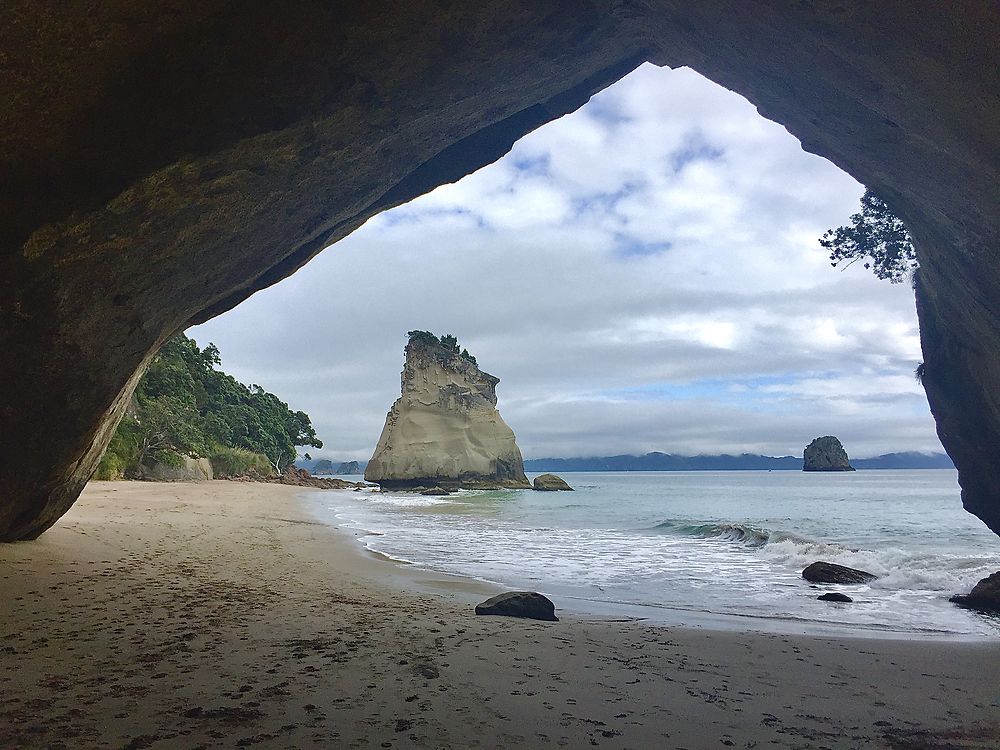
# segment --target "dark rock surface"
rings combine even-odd
[[[876,191],[909,224],[921,266],[916,285],[927,396],[942,442],[957,465],[964,506],[1000,533],[1000,388],[1000,128],[1000,7],[995,3],[787,3],[580,2],[570,12],[541,3],[442,4],[420,0],[341,5],[305,0],[276,12],[267,5],[216,1],[137,4],[108,0],[51,8],[34,0],[10,0],[0,6],[0,126],[0,352],[0,454],[17,462],[17,471],[0,471],[0,540],[33,539],[71,507],[99,460],[147,360],[171,334],[221,313],[282,278],[375,214],[468,173],[501,156],[519,136],[575,108],[642,62],[691,67],[745,97],[800,139],[805,149],[828,158]]]
[[[968,595],[958,595],[951,597],[950,601],[963,607],[991,613],[1000,613],[1000,571],[979,581]]]
[[[305,469],[298,468],[293,465],[289,465],[282,474],[266,480],[267,482],[281,484],[322,489],[357,489],[365,486],[362,484],[334,478],[325,478],[313,476]]]
[[[853,584],[858,583],[866,583],[876,579],[875,575],[861,570],[826,562],[819,561],[811,564],[802,571],[802,577],[810,582],[819,583]]]
[[[506,592],[493,597],[476,606],[474,611],[478,615],[495,615],[533,619],[547,621],[559,621],[554,612],[554,604],[547,597],[535,592]]]
[[[539,491],[573,491],[572,487],[560,477],[554,474],[548,473],[535,477],[532,484],[533,489]]]
[[[803,471],[812,472],[824,472],[855,471],[850,464],[848,456],[839,439],[833,436],[816,437],[804,450],[803,457]]]
[[[846,603],[853,603],[853,598],[839,592],[828,592],[817,597],[818,600],[823,601]]]
[[[450,491],[440,487],[434,487],[421,491],[420,494],[424,496],[446,496],[451,494]]]

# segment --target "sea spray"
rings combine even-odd
[[[537,589],[587,611],[627,608],[628,614],[666,622],[690,622],[691,613],[764,628],[835,627],[906,634],[947,633],[994,637],[1000,635],[996,622],[952,606],[946,597],[969,588],[981,577],[1000,568],[1000,541],[961,508],[954,471],[867,471],[821,478],[786,472],[597,473],[572,475],[577,489],[571,504],[529,491],[468,491],[440,498],[395,493],[333,493],[323,496],[338,521],[382,534],[363,538],[370,549],[432,569],[493,581],[515,588]],[[880,575],[871,585],[813,586],[801,578],[801,570],[816,559],[864,569]],[[815,600],[819,592],[842,589],[856,600],[848,607],[831,608]]]

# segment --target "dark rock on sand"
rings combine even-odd
[[[867,583],[877,578],[877,576],[868,572],[844,566],[825,562],[814,562],[802,571],[802,577],[810,582],[819,583],[852,584]]]
[[[476,606],[475,611],[476,615],[494,615],[525,618],[547,621],[559,621],[554,612],[554,603],[546,597],[536,592],[506,592],[493,597]]]
[[[283,473],[267,480],[272,483],[323,489],[352,489],[361,488],[365,485],[335,478],[324,478],[312,476],[306,469],[302,469],[290,464]]]
[[[839,592],[828,592],[817,597],[818,600],[823,601],[849,603],[853,602],[853,599],[846,595]]]
[[[968,595],[958,595],[951,597],[950,601],[965,608],[994,613],[1000,613],[1000,571],[979,581]]]
[[[536,477],[533,481],[533,489],[539,491],[573,491],[573,488],[561,478],[555,474],[547,473]]]
[[[833,436],[825,436],[814,439],[804,450],[803,471],[812,472],[854,471],[855,469],[850,465],[848,456],[839,439]]]

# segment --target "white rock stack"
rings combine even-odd
[[[474,358],[463,350],[459,352],[454,337],[446,336],[440,340],[428,332],[412,331],[405,350],[406,358],[401,377],[401,395],[389,410],[376,450],[365,471],[365,479],[390,490],[422,487],[465,488],[530,488],[513,432],[497,411],[496,386],[500,379],[479,369]]]

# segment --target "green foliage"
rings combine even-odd
[[[129,471],[137,468],[139,461],[139,434],[138,425],[130,415],[126,415],[120,423],[109,444],[94,475],[95,480],[119,480],[130,477]]]
[[[440,338],[431,332],[420,330],[413,330],[408,332],[409,343],[422,343],[426,345],[440,346],[452,353],[457,354],[473,364],[477,364],[476,358],[469,353],[467,349],[460,348],[457,337],[451,334],[444,334]]]
[[[908,278],[918,266],[911,238],[902,220],[895,216],[884,202],[868,189],[861,198],[861,212],[850,217],[851,225],[828,230],[819,241],[822,246],[830,251],[831,264],[835,267],[846,261],[845,268],[861,259],[866,269],[871,269],[878,278],[888,280],[892,283],[899,283]]]
[[[220,447],[209,456],[215,477],[222,479],[237,477],[248,477],[252,479],[262,479],[274,474],[274,468],[264,455],[240,448]]]
[[[443,347],[448,350],[455,353],[459,353],[459,347],[457,337],[451,334],[445,334],[440,337],[440,342]]]
[[[432,345],[440,345],[440,341],[436,335],[429,331],[419,330],[412,330],[407,333],[410,343],[420,343]]]
[[[236,460],[224,450],[239,449],[265,458],[270,470],[281,471],[296,458],[296,446],[322,447],[308,416],[302,411],[291,411],[286,403],[257,385],[247,387],[215,367],[221,363],[219,350],[211,344],[200,350],[195,341],[181,334],[166,343],[152,361],[136,389],[130,414],[123,419],[102,460],[97,476],[133,476],[141,464],[157,462],[179,465],[183,456],[212,457],[224,454],[229,457],[220,460]]]

